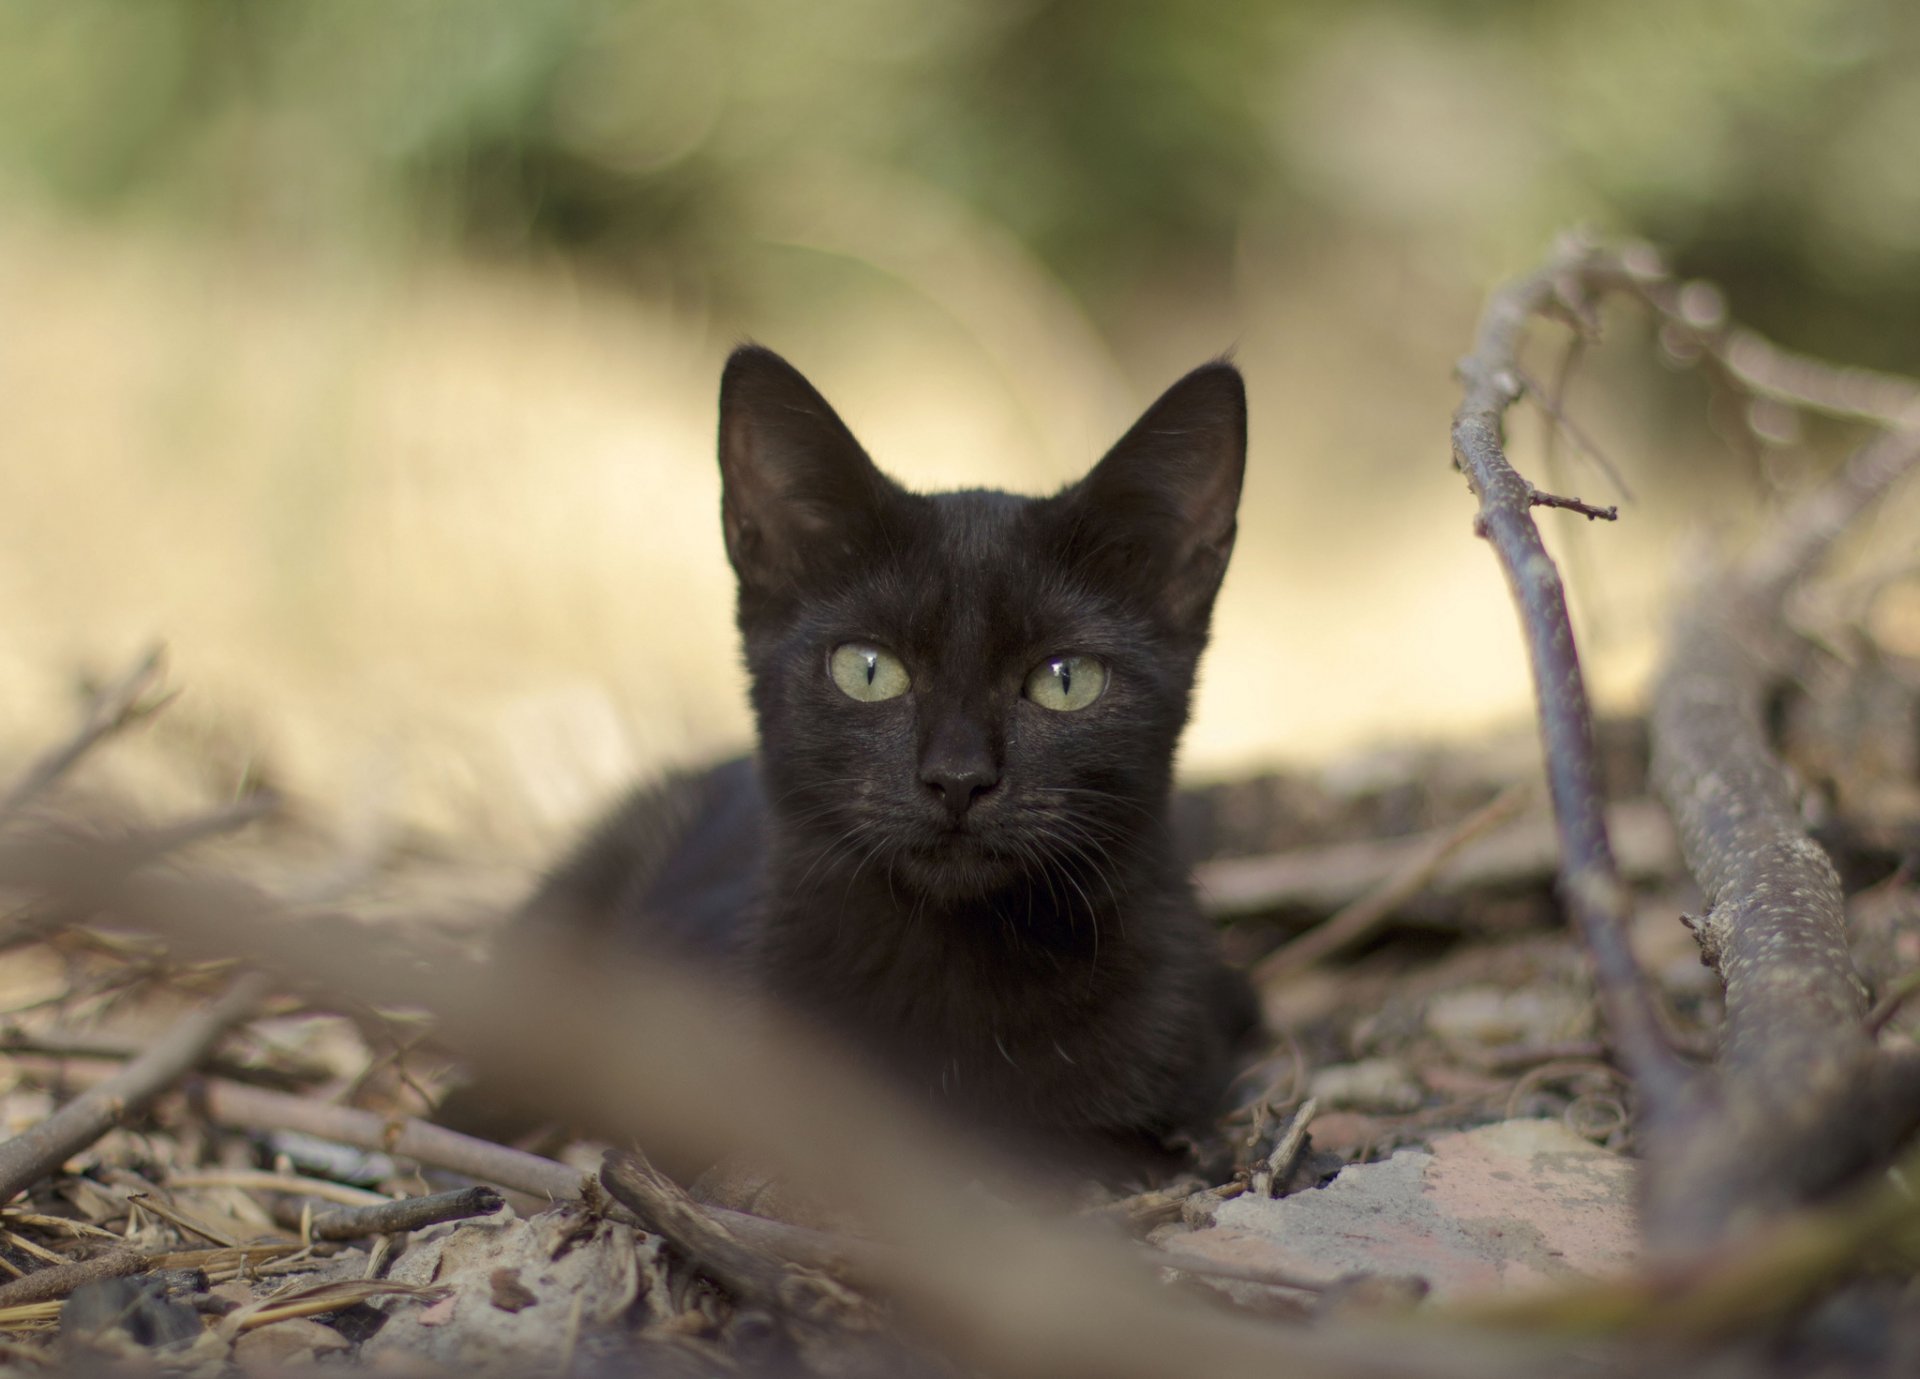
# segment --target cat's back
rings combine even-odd
[[[663,953],[701,960],[730,960],[739,956],[762,899],[767,807],[753,759],[742,756],[702,770],[675,773],[637,789],[612,809],[542,882],[524,905],[524,923],[616,951]]]

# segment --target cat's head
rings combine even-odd
[[[751,345],[733,353],[722,378],[720,436],[725,542],[739,581],[738,612],[760,730],[762,772],[773,811],[790,849],[813,850],[823,876],[861,868],[936,897],[959,900],[1014,886],[1051,886],[1071,908],[1071,886],[1093,897],[1142,843],[1161,836],[1173,754],[1234,535],[1246,440],[1244,384],[1231,364],[1209,363],[1174,384],[1083,479],[1049,498],[1029,498],[982,490],[916,495],[882,474],[820,394],[777,354]]]

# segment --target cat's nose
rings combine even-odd
[[[983,760],[969,762],[933,763],[922,768],[921,779],[956,821],[963,817],[978,798],[999,784],[999,771]]]

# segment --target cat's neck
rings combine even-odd
[[[1166,828],[1139,833],[1095,862],[1082,857],[1042,859],[999,887],[958,893],[921,887],[880,861],[823,860],[809,847],[775,847],[768,875],[765,922],[778,933],[778,941],[913,951],[928,957],[973,955],[1004,963],[1054,969],[1077,960],[1092,960],[1137,936],[1141,912],[1187,896],[1187,881]]]

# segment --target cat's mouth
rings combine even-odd
[[[1016,879],[1022,869],[1019,859],[1000,853],[970,829],[955,828],[941,831],[924,844],[905,850],[897,860],[898,870],[912,883],[925,890],[955,898],[975,896],[1001,889]]]

